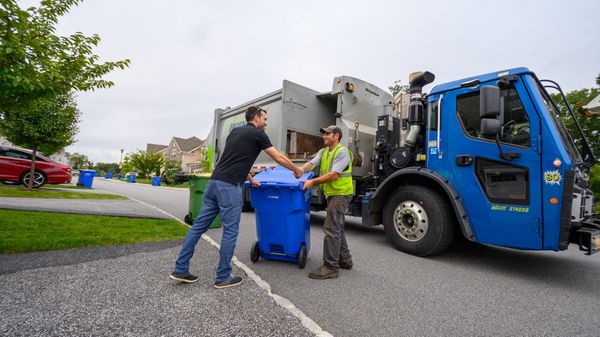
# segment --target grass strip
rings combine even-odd
[[[99,246],[156,242],[182,239],[188,231],[187,227],[174,220],[126,218],[118,217],[69,214],[29,211],[0,210],[0,254],[69,249],[92,246]]]
[[[0,197],[10,197],[33,198],[67,199],[91,199],[114,200],[124,200],[128,197],[117,195],[98,193],[86,193],[55,190],[37,189],[27,190],[20,186],[0,186]]]

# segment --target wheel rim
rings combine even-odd
[[[42,174],[38,172],[34,172],[33,186],[37,187],[42,185],[44,181],[44,178]],[[28,186],[31,175],[32,174],[28,173],[24,176],[24,181],[27,186]]]
[[[395,209],[393,218],[395,231],[404,239],[412,242],[421,240],[426,235],[428,228],[428,218],[425,209],[417,202],[411,200],[407,200],[400,203]]]

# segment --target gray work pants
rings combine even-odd
[[[324,240],[323,255],[324,265],[332,269],[338,270],[339,266],[339,259],[351,259],[350,252],[346,241],[344,228],[345,226],[345,215],[352,197],[351,195],[346,195],[344,196],[330,196],[327,200],[327,214],[323,228],[325,236]]]

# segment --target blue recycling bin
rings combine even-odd
[[[128,177],[127,182],[130,183],[135,183],[136,181],[136,176],[133,174],[132,174],[128,175]]]
[[[82,186],[86,188],[92,188],[93,180],[95,176],[96,172],[95,170],[80,170],[80,174],[78,179],[77,186]]]
[[[114,174],[108,173],[106,173],[104,177],[106,179],[112,179],[113,175]]]
[[[160,176],[153,176],[152,179],[152,186],[160,186],[161,179]]]
[[[303,191],[301,181],[309,179],[313,176],[313,172],[306,173],[299,179],[295,178],[292,171],[282,167],[277,167],[273,169],[268,169],[253,177],[261,183],[261,187],[251,187],[250,183],[246,181],[245,185],[250,188],[250,196],[252,205],[255,209],[257,240],[253,245],[251,251],[251,260],[256,263],[260,258],[298,263],[300,268],[304,268],[310,248],[310,202],[311,194],[310,190]]]

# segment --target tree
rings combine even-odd
[[[159,173],[164,161],[164,156],[160,153],[149,153],[145,151],[138,150],[138,152],[131,154],[130,159],[132,165],[138,169],[141,176],[145,178],[150,178],[150,175],[153,174]]]
[[[100,171],[104,171],[102,172],[113,174],[117,174],[117,173],[119,169],[119,165],[116,163],[102,163],[98,162],[94,167],[95,170]]]
[[[90,162],[87,156],[83,154],[77,153],[73,153],[70,158],[70,161],[73,167],[73,169],[84,169],[89,167],[90,166]]]
[[[36,153],[41,150],[48,155],[55,153],[74,142],[74,136],[78,131],[77,124],[79,120],[80,114],[72,95],[68,94],[54,97],[46,97],[26,101],[20,108],[10,109],[11,118],[0,119],[0,128],[3,134],[10,142],[32,150],[32,158],[30,172],[30,177],[34,177],[36,158]],[[33,179],[29,179],[27,188],[31,189],[33,185]]]
[[[600,94],[600,88],[591,88],[589,89],[580,89],[569,92],[565,96],[569,105],[577,118],[580,125],[590,144],[592,151],[597,158],[600,157],[600,118],[596,115],[592,115],[582,107],[590,102],[595,97]],[[560,94],[551,94],[552,98],[557,105],[560,111],[562,120],[573,137],[574,141],[578,144],[581,142],[577,128],[572,118],[568,112],[567,108]],[[596,200],[600,199],[600,168],[598,163],[590,171],[590,182],[591,188],[595,196]],[[596,79],[596,83],[600,86],[600,74]]]
[[[176,175],[181,172],[181,164],[179,161],[172,159],[167,159],[164,163],[164,170],[163,172],[165,183],[170,184],[176,181]]]
[[[16,0],[3,0],[0,5],[0,130],[8,140],[20,146],[29,147],[33,149],[33,157],[30,176],[34,176],[36,152],[40,149],[49,154],[73,142],[80,116],[72,95],[75,90],[84,91],[110,87],[114,84],[101,78],[116,68],[124,69],[131,62],[127,59],[122,61],[98,63],[99,57],[93,53],[93,48],[101,41],[98,35],[86,36],[79,32],[65,37],[55,35],[55,27],[60,17],[82,0],[43,0],[39,7],[20,8]],[[29,179],[28,188],[32,187],[34,179]],[[50,115],[57,117],[55,121]]]
[[[582,107],[586,104],[600,93],[600,88],[592,88],[590,89],[582,89],[571,91],[565,95],[568,103],[577,118],[580,125],[590,144],[591,149],[596,156],[600,156],[600,117],[592,115]],[[561,113],[561,117],[565,125],[576,142],[580,142],[579,132],[560,94],[551,94],[552,98],[557,105]]]
[[[403,85],[400,80],[396,80],[391,86],[387,87],[394,98],[400,91],[408,92],[409,88],[409,85]]]
[[[125,154],[120,172],[123,173],[123,172],[127,173],[131,172],[135,172],[137,171],[131,162],[131,154],[127,153],[128,154]]]

